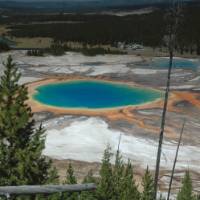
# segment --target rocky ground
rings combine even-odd
[[[91,168],[98,172],[103,152],[107,144],[110,144],[114,153],[116,151],[120,135],[122,136],[120,147],[124,160],[131,159],[136,167],[138,178],[142,173],[142,171],[147,165],[153,170],[155,166],[156,153],[157,149],[159,129],[162,111],[162,105],[155,107],[148,106],[136,109],[130,110],[128,114],[138,120],[127,120],[127,118],[112,118],[108,116],[96,114],[92,116],[81,114],[75,115],[52,113],[47,110],[35,113],[35,117],[38,123],[42,122],[47,130],[46,148],[44,154],[54,159],[54,163],[60,170],[61,176],[64,176],[64,171],[69,160],[73,160],[77,174],[81,178]],[[43,79],[63,77],[73,77],[80,76],[85,78],[89,77],[113,80],[113,81],[130,82],[144,86],[163,90],[165,86],[167,73],[167,69],[163,68],[155,68],[151,63],[152,58],[144,58],[139,56],[129,55],[111,55],[88,57],[75,53],[66,53],[66,55],[59,57],[50,56],[40,57],[30,57],[26,56],[24,51],[12,51],[12,52],[0,54],[0,62],[5,61],[8,54],[12,55],[15,62],[19,68],[22,74],[21,84],[34,82]],[[162,169],[160,182],[161,184],[161,189],[165,190],[169,179],[169,175],[175,153],[178,138],[184,119],[186,122],[183,141],[180,150],[175,181],[176,188],[184,171],[189,168],[192,172],[195,188],[196,190],[200,190],[200,130],[200,96],[199,92],[200,78],[200,65],[199,67],[188,69],[174,69],[172,73],[172,92],[178,94],[178,99],[170,105],[167,115],[166,131],[161,163]],[[2,73],[3,67],[1,64],[0,69],[0,73]]]

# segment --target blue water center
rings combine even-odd
[[[161,97],[161,92],[156,90],[137,87],[133,87],[125,84],[119,84],[102,81],[95,81],[78,80],[74,81],[64,82],[39,86],[36,90],[37,91],[33,96],[33,98],[43,104],[57,107],[66,108],[73,108],[73,109],[77,108],[98,109],[119,107],[133,105],[137,105],[142,104],[153,101]]]
[[[174,58],[173,61],[173,68],[179,68],[188,69],[192,69],[192,70],[197,68],[200,64],[200,62],[197,60],[193,60],[181,58]],[[169,58],[157,58],[153,59],[152,63],[152,67],[161,68],[168,68],[169,66]]]

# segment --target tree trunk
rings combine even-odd
[[[169,200],[170,197],[172,184],[175,170],[177,160],[180,146],[182,139],[182,137],[184,130],[186,122],[187,121],[184,121],[181,131],[177,147],[175,158],[173,166],[170,180],[168,192],[167,200]]]
[[[157,154],[156,168],[155,175],[155,179],[154,186],[155,194],[154,199],[156,199],[157,198],[158,182],[160,168],[160,164],[162,149],[163,140],[165,128],[166,117],[168,102],[169,95],[170,89],[171,74],[173,63],[173,51],[171,48],[170,53],[170,58],[168,71],[167,84],[165,93],[165,97],[163,110],[161,124],[161,129],[159,138],[159,142]]]

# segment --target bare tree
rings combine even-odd
[[[154,184],[154,190],[155,194],[154,195],[154,199],[158,198],[157,197],[158,183],[160,167],[160,163],[162,150],[162,147],[164,135],[166,121],[166,117],[168,102],[170,91],[171,80],[171,76],[173,64],[174,51],[175,47],[176,35],[178,27],[179,22],[180,10],[179,4],[177,4],[173,1],[175,0],[171,0],[172,6],[166,16],[167,22],[168,20],[168,25],[167,36],[165,37],[165,41],[168,48],[169,54],[170,60],[169,58],[169,63],[167,79],[165,94],[163,110],[161,121],[161,125],[159,139],[158,149],[157,153],[156,166]]]
[[[172,170],[170,181],[169,186],[167,200],[169,200],[170,197],[172,184],[175,170],[176,165],[179,151],[180,146],[182,139],[182,137],[184,130],[186,122],[185,120],[184,120],[180,134],[180,135],[178,143],[175,157]]]

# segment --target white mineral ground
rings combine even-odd
[[[125,160],[132,159],[136,164],[140,164],[144,169],[147,165],[152,169],[155,167],[157,146],[157,141],[150,139],[127,135],[127,134],[121,131],[114,130],[109,128],[108,124],[103,120],[99,118],[89,118],[87,119],[77,119],[68,126],[64,127],[59,130],[53,128],[56,124],[48,126],[46,123],[47,129],[46,148],[44,152],[45,155],[58,159],[71,159],[90,162],[101,162],[103,152],[108,144],[112,147],[113,153],[117,151],[120,135],[122,136],[121,139],[120,150]],[[199,163],[198,159],[200,155],[200,148],[198,147],[186,145],[182,145],[180,149],[179,157],[177,165],[177,169],[181,170],[190,168],[189,169],[197,171],[200,170]],[[173,141],[169,142],[165,142],[163,146],[163,154],[161,164],[166,169],[171,169],[173,163],[176,146],[176,142]],[[57,123],[60,121],[57,119]]]
[[[14,51],[10,53],[4,53],[0,55],[1,60],[5,60],[8,55],[12,54],[14,61],[20,66],[29,66],[28,69],[36,72],[45,72],[57,74],[64,74],[83,73],[87,73],[87,75],[93,76],[106,74],[113,73],[118,73],[123,74],[132,72],[136,74],[154,74],[158,72],[163,72],[163,70],[145,69],[140,69],[136,68],[132,69],[127,66],[128,63],[137,62],[143,61],[141,57],[130,55],[113,55],[95,56],[91,57],[85,56],[81,54],[75,53],[70,52],[63,56],[59,56],[57,57],[53,56],[37,57],[30,57],[26,56],[24,51]]]
[[[73,160],[89,162],[101,162],[103,151],[109,143],[114,153],[117,147],[120,135],[122,135],[120,149],[124,159],[130,158],[135,164],[145,169],[147,165],[154,170],[158,139],[157,135],[137,127],[135,124],[130,124],[121,120],[117,126],[114,122],[99,117],[71,116],[60,117],[47,113],[37,113],[38,120],[42,120],[47,130],[46,135],[46,147],[43,154],[58,160],[74,159]],[[156,69],[148,65],[142,57],[131,55],[110,55],[89,57],[76,53],[67,53],[63,56],[53,57],[55,56],[33,57],[26,56],[24,51],[12,51],[12,52],[0,54],[0,63],[4,62],[10,53],[22,73],[22,78],[20,83],[27,83],[57,75],[65,75],[98,76],[111,78],[115,77],[119,81],[128,80],[146,86],[156,87],[162,89],[164,88],[166,81],[166,69]],[[186,118],[188,123],[185,132],[187,133],[181,146],[177,166],[177,170],[183,171],[189,169],[200,174],[200,116],[200,109],[184,102],[180,102],[179,107],[183,112],[182,113],[170,112],[168,114],[167,126],[171,128],[178,136],[183,119]],[[198,92],[200,81],[200,68],[196,70],[174,69],[172,77],[172,89],[180,91],[194,91]],[[167,138],[164,143],[161,165],[163,170],[171,170],[177,144],[174,140]],[[136,114],[144,119],[144,123],[153,125],[159,128],[160,122],[161,110],[151,109],[153,110],[142,110]],[[0,75],[4,67],[0,64]],[[166,177],[162,177],[162,181],[166,183]],[[196,184],[199,190],[200,185]],[[200,183],[197,179],[195,183]],[[143,61],[142,65],[138,64]]]

